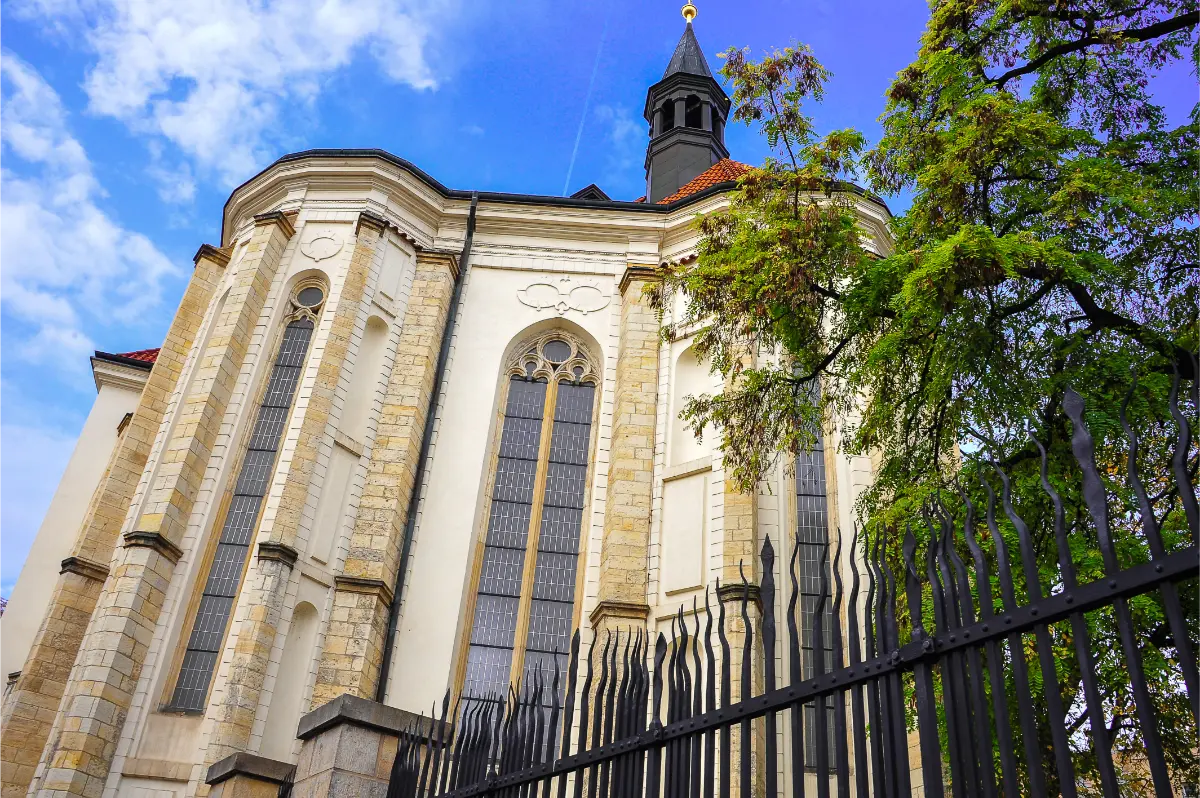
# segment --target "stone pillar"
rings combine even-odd
[[[344,694],[302,717],[297,735],[303,742],[296,770],[292,798],[345,798],[351,796],[383,798],[401,734],[413,734],[427,741],[436,721],[348,694]]]
[[[653,112],[652,119],[652,131],[651,136],[656,137],[662,134],[664,121],[663,114],[661,107],[656,107]]]
[[[416,510],[409,507],[427,414],[431,411],[432,393],[438,356],[458,268],[452,256],[434,253],[418,253],[412,291],[404,316],[401,335],[378,422],[366,479],[342,573],[335,578],[335,595],[311,705],[316,708],[343,694],[362,697],[375,695],[384,648],[389,609],[399,564],[403,533],[409,512]]]
[[[195,268],[137,405],[115,447],[105,475],[92,498],[70,556],[63,561],[61,573],[23,669],[3,708],[0,777],[3,798],[25,795],[46,742],[75,659],[108,572],[116,542],[186,358],[229,259],[229,253],[204,244],[195,257]]]
[[[727,634],[731,649],[731,671],[732,701],[742,701],[742,670],[746,628],[742,616],[742,602],[745,595],[747,613],[753,633],[751,671],[752,684],[751,695],[761,695],[764,689],[763,675],[761,625],[762,611],[759,585],[761,578],[761,565],[759,558],[757,496],[740,492],[732,480],[726,479],[723,494],[722,584],[717,596],[725,605],[727,620]],[[759,718],[751,726],[752,795],[762,795],[765,788],[765,723]],[[731,736],[733,769],[731,775],[731,797],[741,798],[739,761],[742,744],[740,732],[736,726]],[[743,573],[748,583],[744,586],[742,580]]]
[[[712,104],[707,101],[702,101],[702,127],[704,130],[711,131],[713,130],[713,113]]]
[[[90,623],[31,789],[36,796],[101,796],[119,737],[161,609],[197,493],[249,343],[286,244],[295,231],[287,217],[277,212],[256,217],[256,228],[180,408],[173,433],[164,450],[140,517],[123,537],[123,546],[113,557],[114,566]]]
[[[333,293],[323,313],[334,316],[319,361],[315,382],[299,420],[300,432],[290,461],[279,468],[285,484],[276,514],[261,530],[257,556],[246,577],[239,603],[247,612],[236,632],[233,657],[221,702],[208,710],[215,723],[206,749],[205,762],[211,765],[237,752],[248,750],[268,664],[282,618],[283,602],[297,555],[297,535],[319,453],[329,431],[334,399],[356,325],[375,253],[386,224],[385,220],[364,212],[359,218],[355,248],[341,290]]]
[[[674,99],[675,113],[675,127],[681,128],[687,126],[685,125],[686,115],[686,98],[682,97]]]
[[[277,798],[282,785],[293,780],[295,768],[292,764],[242,752],[230,755],[215,763],[208,769],[205,783],[210,789],[209,798]]]
[[[648,567],[660,342],[658,319],[642,289],[661,278],[654,267],[629,265],[619,285],[622,297],[608,482],[597,603],[589,618],[596,633],[644,625],[650,611],[647,603]]]

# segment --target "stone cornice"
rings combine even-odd
[[[649,617],[650,611],[649,606],[643,603],[627,602],[612,600],[601,600],[595,607],[588,618],[593,628],[597,627],[605,620],[611,618],[633,620],[643,622]]]
[[[193,259],[194,263],[198,263],[202,259],[210,260],[223,267],[227,266],[230,260],[231,252],[227,249],[221,249],[209,244],[201,244]]]
[[[620,294],[624,295],[630,284],[635,281],[646,282],[658,282],[662,280],[662,274],[660,269],[651,266],[628,264],[619,283]]]
[[[291,568],[295,565],[299,553],[292,547],[281,542],[271,541],[264,541],[259,543],[257,556],[260,561],[265,560],[278,561]]]
[[[388,225],[387,220],[375,214],[368,211],[361,211],[356,222],[355,232],[356,236],[360,234],[361,227],[366,226],[375,230],[381,234],[387,229]]]
[[[421,715],[345,693],[301,717],[296,736],[303,740],[307,740],[329,729],[342,724],[349,724],[371,729],[396,736],[406,733],[425,739],[441,722]],[[444,726],[442,740],[449,736]]]
[[[458,260],[456,255],[446,252],[434,250],[421,250],[417,252],[416,259],[418,265],[425,263],[444,263],[447,267],[453,280],[457,280],[459,272]]]
[[[205,779],[205,784],[214,785],[239,775],[248,777],[275,785],[280,785],[289,781],[293,776],[295,769],[293,765],[246,752],[237,752],[209,766]]]
[[[97,391],[106,385],[140,393],[148,380],[151,363],[135,365],[114,360],[115,356],[99,357],[94,355],[91,360],[94,381]]]
[[[182,557],[182,550],[159,532],[134,530],[124,534],[124,546],[128,548],[143,547],[151,548],[174,564]]]
[[[109,568],[105,566],[80,557],[71,556],[61,560],[60,573],[72,573],[94,581],[104,582],[109,574]]]
[[[289,239],[296,232],[290,217],[292,215],[279,211],[272,211],[253,216],[256,227],[269,224],[278,224]]]
[[[334,577],[335,588],[344,592],[349,592],[375,595],[379,601],[389,607],[393,598],[393,590],[387,583],[378,579],[339,575]]]
[[[744,595],[749,602],[761,608],[760,586],[756,584],[729,583],[720,585],[716,592],[718,599],[723,603],[741,603]]]

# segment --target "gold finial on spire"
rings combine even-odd
[[[697,15],[698,11],[695,5],[689,0],[688,0],[681,10],[682,15],[689,24]]]

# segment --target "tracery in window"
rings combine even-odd
[[[292,294],[291,310],[266,387],[226,513],[218,543],[210,564],[169,708],[176,711],[203,712],[212,677],[223,645],[230,616],[239,590],[262,503],[273,474],[276,457],[306,358],[317,315],[324,298],[324,291],[312,280],[298,285]]]
[[[528,682],[540,670],[546,685],[552,680],[555,662],[565,675],[575,612],[579,552],[598,376],[594,360],[578,339],[562,331],[545,332],[519,347],[508,365],[504,412],[480,570],[462,694],[466,702],[504,697],[512,681]],[[547,706],[552,701],[548,688],[544,693]]]

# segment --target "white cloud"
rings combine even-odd
[[[78,374],[95,344],[85,330],[96,324],[135,323],[160,303],[162,283],[178,270],[145,236],[125,229],[96,204],[103,194],[83,148],[67,129],[66,115],[59,97],[32,67],[7,52],[0,56],[0,139],[9,158],[0,174],[0,302],[8,317],[22,322],[18,328],[8,327],[5,334],[22,336],[13,347],[23,358]],[[11,169],[13,156],[22,163],[20,171]]]
[[[417,89],[433,88],[437,82],[426,56],[432,34],[451,0],[214,0],[208,2],[164,4],[159,0],[16,0],[11,7],[57,31],[68,31],[82,38],[98,58],[84,82],[91,111],[117,118],[138,132],[168,139],[203,170],[215,172],[226,184],[239,184],[270,158],[272,146],[284,140],[282,110],[315,101],[325,76],[349,64],[361,50],[370,54],[389,78]]]
[[[601,125],[608,143],[607,158],[610,176],[638,175],[644,159],[647,133],[647,127],[645,121],[639,117],[635,117],[627,108],[607,105],[597,105],[594,112],[595,118]],[[631,176],[628,180],[632,186],[635,182]]]

